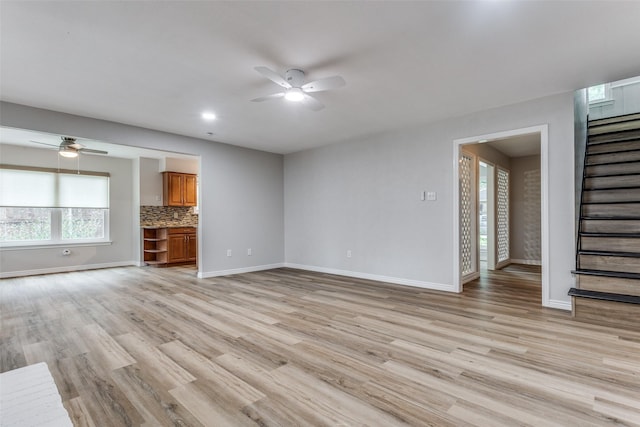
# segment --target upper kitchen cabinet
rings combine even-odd
[[[197,175],[173,172],[163,172],[163,202],[165,206],[197,206]]]

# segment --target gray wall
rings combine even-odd
[[[2,113],[0,121],[3,126],[74,136],[118,144],[183,153],[200,156],[201,162],[200,178],[199,275],[205,276],[264,268],[274,265],[280,265],[284,262],[283,185],[283,157],[278,155],[121,124],[3,102],[0,106]],[[138,218],[138,210],[133,208],[128,215]],[[233,251],[233,257],[226,257],[227,248]],[[249,246],[253,252],[253,256],[246,256]],[[136,233],[135,227],[128,232]],[[135,242],[134,252],[139,245]]]
[[[0,252],[0,274],[4,277],[20,274],[51,272],[75,269],[79,266],[103,267],[132,264],[137,258],[134,243],[135,236],[131,234],[134,218],[131,213],[133,208],[133,194],[135,182],[133,172],[133,164],[132,160],[88,155],[81,158],[80,169],[110,173],[110,231],[111,245],[71,246],[72,253],[68,256],[62,256],[62,247],[31,249],[3,248]],[[76,159],[59,158],[56,150],[51,150],[0,144],[0,158],[3,164],[21,165],[54,168],[73,169],[77,168]]]
[[[540,155],[511,158],[510,179],[510,257],[512,261],[536,264],[541,262],[541,217],[540,180]]]
[[[405,129],[293,154],[285,155],[285,258],[288,264],[305,266],[323,271],[339,271],[367,277],[394,278],[403,281],[450,289],[454,289],[453,278],[453,140],[545,124],[549,125],[549,190],[550,216],[549,220],[550,260],[548,267],[550,289],[548,297],[553,305],[568,308],[569,300],[567,293],[573,282],[570,272],[573,267],[574,183],[573,93],[567,93],[491,110],[411,129]],[[421,201],[419,196],[422,190],[437,192],[437,201]],[[346,258],[346,250],[352,250],[352,258]]]

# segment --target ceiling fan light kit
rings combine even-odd
[[[283,77],[266,67],[254,67],[257,72],[285,89],[285,91],[257,98],[250,100],[253,102],[261,102],[274,99],[284,98],[289,101],[300,102],[311,110],[316,111],[323,109],[324,105],[309,93],[324,91],[340,88],[346,84],[345,80],[339,76],[334,76],[317,80],[309,83],[304,83],[305,73],[299,69],[288,69]]]
[[[62,141],[59,145],[55,145],[47,143],[32,140],[31,142],[56,148],[60,156],[67,158],[73,158],[77,157],[81,153],[98,154],[105,155],[109,153],[107,151],[91,149],[85,147],[84,145],[77,143],[75,138],[63,136],[61,136]]]
[[[63,157],[68,158],[74,158],[78,156],[78,152],[75,150],[69,147],[60,147],[58,154]]]
[[[298,102],[302,101],[304,98],[304,94],[302,90],[303,89],[293,87],[293,88],[287,90],[287,91],[284,97],[289,101]]]

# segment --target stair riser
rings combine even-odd
[[[640,139],[640,131],[636,130],[632,131],[611,133],[598,135],[590,135],[588,143],[591,144],[609,143],[634,140],[635,139]]]
[[[607,124],[619,123],[636,120],[640,120],[640,113],[635,113],[637,114],[632,114],[620,116],[606,118],[593,120],[589,121],[589,127],[595,127]]]
[[[601,204],[583,205],[582,210],[583,217],[604,217],[621,218],[636,217],[640,216],[640,204],[627,204],[623,203],[621,204]]]
[[[629,121],[613,123],[597,126],[590,126],[588,132],[589,136],[592,136],[606,134],[617,133],[625,131],[631,131],[640,129],[640,120],[633,121]]]
[[[579,257],[579,268],[587,270],[610,271],[636,273],[640,273],[640,258],[628,257],[605,256],[601,255],[587,255],[581,254]]]
[[[594,165],[586,167],[586,176],[600,176],[622,174],[636,174],[640,173],[640,162],[632,162],[630,163],[618,163],[602,165]]]
[[[640,175],[628,175],[626,176],[600,177],[593,177],[585,179],[585,189],[595,190],[600,189],[634,187],[638,186],[640,182]]]
[[[576,320],[611,327],[629,329],[635,331],[640,331],[640,305],[607,301],[596,300],[587,298],[572,297],[573,311]]]
[[[640,146],[640,139],[632,139],[632,140],[621,142],[599,143],[597,144],[590,140],[587,149],[587,155],[596,155],[600,153],[604,153],[625,152],[631,150],[637,150]]]
[[[640,296],[640,280],[618,278],[601,276],[581,275],[577,275],[577,287],[580,289],[602,292],[614,293],[628,295]]]
[[[583,220],[581,226],[581,231],[588,233],[617,233],[621,232],[628,233],[640,233],[640,220]]]
[[[640,255],[640,238],[625,238],[601,237],[583,236],[581,239],[581,249],[591,251],[612,251],[616,252],[639,253]]]
[[[638,144],[639,151],[620,152],[616,153],[600,154],[594,154],[588,155],[587,160],[587,165],[591,166],[592,165],[621,162],[640,161],[640,144]]]
[[[640,188],[633,189],[623,189],[613,190],[615,189],[606,190],[586,191],[583,195],[583,202],[586,203],[627,202],[640,202]]]

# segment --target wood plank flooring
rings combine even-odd
[[[0,280],[0,372],[46,361],[75,426],[451,426],[573,426],[640,425],[640,333],[573,321],[569,312],[540,308],[540,273],[534,268],[508,268],[466,285],[464,294],[453,294],[289,269],[281,269],[199,281],[190,268],[151,269],[130,267]]]

